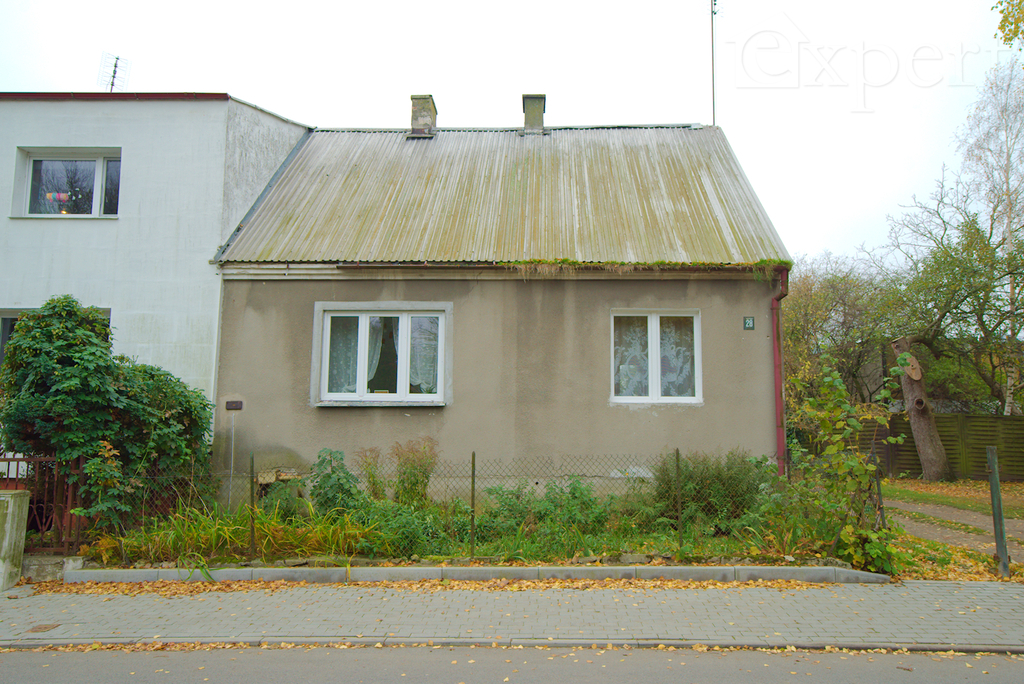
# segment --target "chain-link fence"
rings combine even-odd
[[[472,458],[463,462],[435,460],[427,465],[372,454],[343,461],[358,482],[359,500],[314,491],[325,475],[286,466],[252,468],[250,472],[219,475],[218,504],[232,512],[250,506],[259,513],[297,521],[343,512],[346,524],[367,532],[352,551],[386,557],[489,555],[506,558],[596,556],[626,553],[671,554],[700,547],[724,554],[739,546],[743,527],[752,524],[758,506],[773,485],[776,463],[740,455],[684,455],[676,451],[652,455],[565,455],[557,457],[505,460]]]
[[[430,557],[448,558],[485,557],[507,561],[591,560],[633,554],[677,559],[733,558],[751,553],[827,555],[836,552],[838,531],[858,521],[876,528],[881,505],[876,487],[852,497],[837,473],[808,471],[790,480],[776,477],[776,462],[739,453],[719,454],[581,455],[509,460],[471,458],[462,462],[440,460],[429,448],[388,453],[359,452],[351,458],[325,450],[307,471],[288,466],[236,468],[234,472],[189,476],[134,477],[122,483],[117,518],[97,516],[85,520],[83,540],[103,548],[101,556],[125,562],[179,562],[184,554],[193,559],[259,558],[271,562],[297,556],[317,556],[348,563],[355,556],[412,561]],[[83,506],[95,504],[86,494]]]

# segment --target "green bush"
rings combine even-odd
[[[311,474],[302,481],[309,487],[312,504],[318,513],[325,515],[335,510],[345,511],[354,509],[361,505],[365,497],[358,487],[358,479],[344,466],[344,452],[324,448],[319,453],[316,461],[311,468]]]
[[[677,505],[681,508],[683,524],[694,532],[704,535],[730,533],[745,526],[748,514],[757,508],[772,477],[761,461],[750,457],[746,451],[732,450],[724,456],[702,453],[692,453],[679,460],[679,475],[677,479],[676,460],[673,454],[665,455],[656,465],[654,471],[654,502],[661,516],[668,520],[677,520]]]
[[[609,515],[608,501],[601,501],[593,494],[592,487],[577,476],[570,476],[563,485],[553,480],[545,482],[545,494],[539,498],[532,487],[523,480],[511,489],[501,486],[490,487],[485,490],[492,502],[477,519],[477,538],[487,541],[523,533],[529,536],[547,537],[558,536],[568,529],[574,529],[580,534],[596,534],[604,531]]]
[[[299,517],[301,509],[296,485],[288,482],[278,481],[269,485],[266,492],[259,501],[260,508],[270,511],[275,510],[282,519],[288,520]]]
[[[4,362],[0,369],[0,441],[5,450],[35,455],[56,456],[60,472],[69,473],[74,462],[81,459],[85,476],[80,489],[85,505],[74,512],[96,518],[97,526],[124,526],[133,506],[145,503],[151,508],[173,509],[174,502],[151,490],[150,482],[159,482],[160,489],[196,493],[193,482],[209,485],[211,406],[201,392],[190,388],[167,371],[112,355],[110,327],[106,318],[98,308],[83,308],[72,296],[54,297],[38,310],[22,314],[5,348]]]
[[[816,396],[807,399],[794,417],[796,423],[816,429],[815,441],[820,448],[820,454],[803,457],[801,478],[792,482],[780,479],[757,513],[758,521],[747,530],[751,541],[768,552],[783,554],[810,552],[832,556],[848,562],[856,568],[897,574],[909,558],[893,544],[899,527],[882,528],[879,512],[880,503],[876,498],[877,465],[848,445],[856,445],[864,417],[870,417],[877,408],[852,406],[847,388],[837,372],[825,364]],[[890,378],[880,398],[889,399],[893,383]],[[902,437],[890,437],[891,441],[902,442]]]
[[[387,558],[419,556],[444,553],[452,544],[444,529],[443,518],[434,507],[419,508],[393,501],[364,498],[359,505],[351,514],[352,522],[369,530],[358,546],[359,552],[370,556]],[[464,528],[468,530],[468,520]]]

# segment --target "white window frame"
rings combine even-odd
[[[53,148],[19,147],[17,151],[17,158],[11,216],[15,218],[54,219],[116,219],[120,211],[120,192],[123,186],[119,175],[118,188],[119,192],[118,213],[108,214],[102,213],[105,188],[107,162],[112,160],[121,161],[121,148],[116,147],[104,148],[87,147],[76,148],[72,147]],[[32,174],[34,161],[95,161],[92,208],[90,214],[66,214],[30,213]]]
[[[318,407],[341,406],[445,406],[452,401],[452,385],[453,351],[452,336],[453,304],[449,302],[384,301],[380,302],[315,302],[310,395],[311,404]],[[368,320],[369,316],[394,316],[400,318],[399,333],[397,394],[379,394],[367,392]],[[410,333],[409,317],[432,314],[439,316],[438,339],[438,392],[432,395],[413,394],[408,392]],[[360,317],[357,382],[357,391],[353,393],[332,393],[328,391],[328,364],[331,316],[347,316]]]
[[[683,404],[696,405],[703,404],[702,376],[701,327],[700,311],[696,309],[665,310],[655,309],[613,309],[609,318],[610,326],[609,338],[610,402],[618,404]],[[661,316],[670,317],[689,317],[693,319],[694,389],[694,397],[667,397],[661,395],[660,348],[660,320]],[[615,318],[620,316],[647,317],[648,351],[648,384],[649,394],[645,396],[616,396],[615,391]]]

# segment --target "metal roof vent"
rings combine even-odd
[[[411,133],[406,137],[417,138],[433,138],[436,122],[436,109],[432,95],[412,95]]]
[[[542,135],[550,133],[545,131],[543,118],[546,107],[546,96],[543,94],[525,94],[522,96],[525,118],[524,127],[521,133],[523,135]]]

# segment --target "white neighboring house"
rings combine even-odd
[[[82,303],[109,311],[116,353],[164,368],[212,398],[214,394],[222,279],[211,260],[309,129],[221,93],[0,93],[0,354],[20,312],[39,307],[53,295],[72,294]]]

